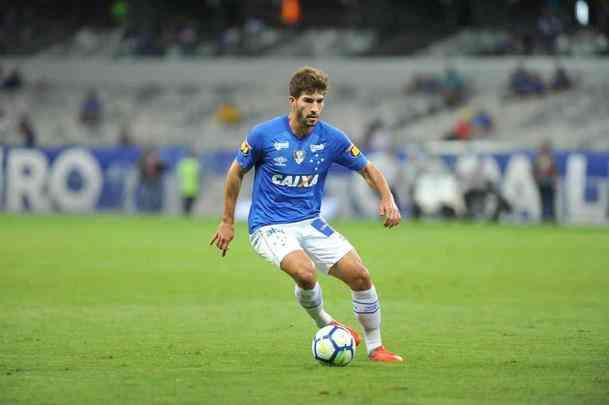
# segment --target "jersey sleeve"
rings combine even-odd
[[[360,150],[343,132],[336,132],[336,145],[334,162],[351,170],[358,171],[365,167],[368,161],[364,154]]]
[[[263,147],[262,142],[262,137],[260,133],[254,129],[247,135],[246,139],[242,142],[236,155],[235,159],[242,169],[249,170],[261,159]]]

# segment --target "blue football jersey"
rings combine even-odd
[[[250,233],[265,225],[296,222],[317,217],[320,211],[326,177],[330,167],[334,162],[352,170],[361,170],[367,163],[367,159],[343,132],[320,120],[308,135],[301,139],[294,135],[288,123],[288,116],[284,115],[258,125],[252,129],[238,151],[236,160],[242,168],[248,170],[255,166],[252,200],[248,221]]]

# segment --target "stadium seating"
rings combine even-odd
[[[264,65],[249,69],[241,64],[237,66],[228,61],[209,66],[186,63],[167,64],[158,62],[141,63],[137,66],[121,63],[111,64],[109,73],[105,71],[106,62],[99,62],[99,73],[94,62],[77,68],[80,80],[71,80],[72,75],[46,69],[45,63],[21,62],[26,72],[26,86],[15,94],[0,93],[6,115],[2,143],[17,144],[21,141],[12,129],[20,114],[27,113],[32,117],[41,145],[75,144],[90,145],[116,145],[121,128],[127,128],[133,141],[138,144],[171,145],[192,145],[200,149],[233,148],[256,122],[284,113],[287,109],[287,86],[274,80],[279,76],[287,78],[296,64],[271,60],[266,63],[285,73],[276,74]],[[397,145],[442,140],[462,114],[464,108],[486,110],[493,119],[497,128],[484,139],[520,147],[531,147],[550,137],[558,148],[607,148],[609,107],[605,102],[609,83],[605,67],[595,62],[574,64],[570,68],[578,77],[578,86],[571,90],[523,99],[505,98],[508,74],[517,61],[492,62],[461,61],[457,67],[475,90],[465,104],[455,108],[445,108],[435,95],[405,94],[403,88],[413,75],[422,71],[438,72],[445,63],[426,60],[380,61],[339,62],[320,61],[321,66],[329,65],[333,87],[329,96],[324,118],[342,128],[359,142],[368,123],[380,118],[388,125]],[[89,128],[78,121],[79,108],[90,88],[98,89],[103,106],[103,121],[97,128]],[[538,66],[546,79],[554,69],[553,60],[531,61]],[[227,122],[219,111],[228,104],[236,115]]]

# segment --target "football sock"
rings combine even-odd
[[[321,328],[329,323],[334,319],[323,309],[323,297],[321,288],[319,283],[316,283],[313,289],[306,290],[308,289],[303,289],[297,285],[295,287],[295,294],[299,303],[311,317],[318,327]]]
[[[368,353],[372,352],[376,348],[382,345],[380,328],[381,322],[381,312],[378,298],[374,285],[370,289],[362,291],[352,291],[353,309],[355,316],[362,326],[364,330],[364,335]]]

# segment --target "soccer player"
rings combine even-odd
[[[381,314],[378,296],[368,271],[354,247],[340,234],[330,227],[320,215],[320,209],[326,177],[330,166],[335,163],[359,172],[365,180],[380,196],[379,214],[384,217],[384,226],[391,229],[399,224],[401,217],[385,177],[360,151],[343,132],[320,120],[328,87],[328,76],[316,68],[304,67],[295,72],[289,83],[289,114],[275,118],[254,127],[242,144],[227,174],[224,195],[224,213],[218,228],[211,241],[225,256],[234,237],[234,212],[243,177],[251,168],[255,167],[252,202],[248,220],[250,244],[257,253],[293,278],[295,282],[295,294],[299,303],[319,327],[329,324],[338,324],[349,329],[358,345],[362,339],[355,330],[337,321],[324,309],[322,291],[317,279],[316,269],[341,280],[351,288],[354,315],[363,326],[369,360],[385,362],[403,362],[402,357],[385,349],[381,340]]]

